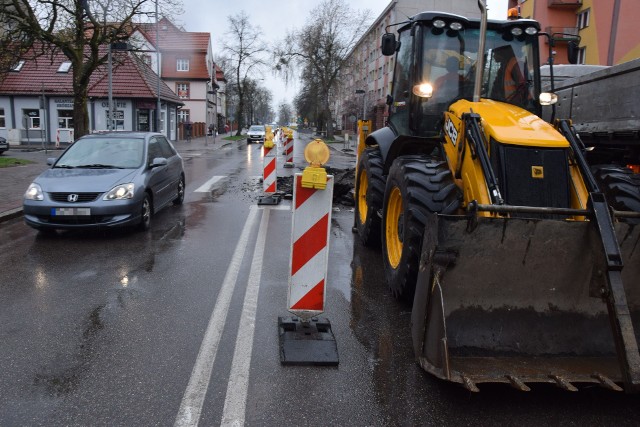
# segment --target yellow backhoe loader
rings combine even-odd
[[[533,383],[551,383],[572,391],[583,383],[595,383],[613,390],[637,391],[640,381],[640,357],[637,344],[640,318],[640,213],[615,211],[605,195],[608,183],[595,178],[584,158],[584,146],[568,120],[542,121],[540,105],[553,103],[554,95],[540,92],[539,49],[540,25],[529,19],[487,21],[485,2],[478,0],[483,18],[471,19],[447,13],[424,12],[399,25],[397,37],[389,32],[382,37],[382,53],[396,56],[392,94],[388,97],[389,125],[370,134],[359,157],[356,179],[356,229],[365,245],[381,246],[386,278],[394,296],[413,303],[411,329],[415,354],[420,366],[437,377],[462,384],[471,391],[478,391],[478,384],[488,382],[505,383],[524,391]]]

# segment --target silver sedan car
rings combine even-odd
[[[185,188],[185,177],[182,158],[163,134],[143,132],[115,132],[88,135],[79,139],[66,149],[58,159],[47,159],[52,168],[47,169],[30,184],[24,196],[23,209],[25,222],[32,227],[43,231],[59,229],[104,228],[127,226],[136,226],[143,230],[149,229],[153,215],[171,203],[178,205],[183,203]]]

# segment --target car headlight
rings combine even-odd
[[[39,185],[35,183],[31,183],[25,193],[24,198],[28,200],[42,201],[44,198],[43,192],[40,186],[41,185]]]
[[[102,199],[106,201],[113,200],[120,200],[129,199],[133,198],[134,194],[134,187],[135,187],[133,183],[129,183],[125,184],[122,184],[115,187],[108,192]]]

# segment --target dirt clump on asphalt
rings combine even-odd
[[[327,167],[326,169],[328,175],[334,175],[333,205],[354,206],[354,200],[353,195],[355,172],[355,168],[343,169],[338,169]],[[288,199],[293,197],[293,177],[277,177],[277,188],[279,194]]]

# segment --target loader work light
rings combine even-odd
[[[412,90],[413,94],[419,97],[424,98],[428,98],[432,97],[433,93],[433,86],[429,83],[420,83],[422,84],[414,85]]]
[[[539,96],[539,101],[541,105],[545,106],[552,105],[556,103],[558,99],[557,95],[555,93],[547,92],[541,92]]]

